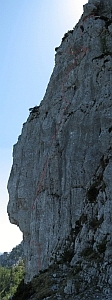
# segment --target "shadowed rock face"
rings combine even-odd
[[[27,121],[23,126],[22,133],[19,137],[13,151],[13,164],[8,184],[9,199],[8,210],[10,221],[18,226],[23,233],[24,241],[24,250],[26,258],[26,282],[31,280],[40,270],[48,268],[53,263],[64,264],[72,268],[80,263],[81,289],[89,282],[97,281],[97,286],[103,288],[109,294],[112,281],[111,263],[112,259],[112,214],[112,156],[111,147],[112,140],[111,73],[112,59],[111,55],[112,43],[111,5],[111,1],[98,1],[94,0],[85,5],[83,15],[73,31],[68,32],[64,37],[61,44],[57,49],[55,60],[55,66],[43,100],[39,106],[32,109]],[[66,283],[65,290],[65,296],[72,289]]]

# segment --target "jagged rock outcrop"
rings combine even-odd
[[[5,267],[11,267],[19,264],[20,261],[24,259],[23,244],[23,242],[20,243],[20,244],[13,248],[11,252],[7,253],[9,252],[5,252],[1,255],[0,256],[0,266]]]
[[[85,289],[92,290],[92,286],[96,287],[96,294],[103,295],[101,299],[110,299],[112,280],[112,206],[112,110],[111,88],[112,46],[112,25],[111,16],[112,4],[111,0],[92,0],[84,6],[84,13],[75,28],[63,37],[61,45],[56,49],[55,66],[43,100],[38,107],[31,109],[27,121],[23,126],[22,133],[19,137],[13,151],[13,164],[8,184],[9,197],[8,212],[10,221],[18,226],[23,233],[24,243],[24,251],[26,259],[26,283],[42,270],[48,269],[50,265],[60,266],[61,274],[74,270],[72,274],[64,281],[62,298],[59,292],[53,299],[80,299],[78,294],[82,293],[81,299],[97,299],[91,294],[84,297]],[[59,289],[59,281],[54,289]]]

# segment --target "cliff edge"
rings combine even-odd
[[[90,0],[84,7],[84,12],[75,28],[67,33],[63,37],[61,45],[56,49],[55,64],[44,98],[39,105],[31,109],[29,117],[23,127],[22,132],[13,150],[13,164],[8,184],[9,199],[8,210],[10,222],[17,225],[23,233],[26,273],[25,282],[29,282],[34,276],[40,274],[40,271],[54,267],[53,277],[56,282],[51,285],[51,290],[57,292],[55,298],[38,298],[42,299],[96,299],[96,295],[103,300],[110,299],[112,284],[112,147],[112,100],[111,95],[112,71],[112,22],[111,18],[112,6],[111,0]],[[58,280],[57,274],[58,267]]]

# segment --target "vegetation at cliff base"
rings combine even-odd
[[[24,264],[22,259],[17,265],[10,267],[4,267],[0,266],[0,300],[6,300],[11,299],[12,296],[15,292],[19,284],[24,277]]]

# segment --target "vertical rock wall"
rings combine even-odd
[[[75,28],[67,33],[63,37],[61,45],[56,49],[55,66],[43,100],[38,107],[33,108],[23,128],[13,151],[13,164],[8,184],[9,197],[8,212],[10,221],[18,226],[23,233],[24,241],[24,251],[26,259],[26,282],[32,279],[40,270],[44,270],[54,263],[60,263],[67,264],[72,268],[77,265],[81,266],[81,276],[83,285],[96,280],[99,287],[109,290],[112,283],[112,272],[111,268],[112,256],[112,147],[112,105],[111,90],[112,76],[111,72],[112,62],[112,30],[111,15],[112,1],[92,0],[84,6],[84,13]]]

